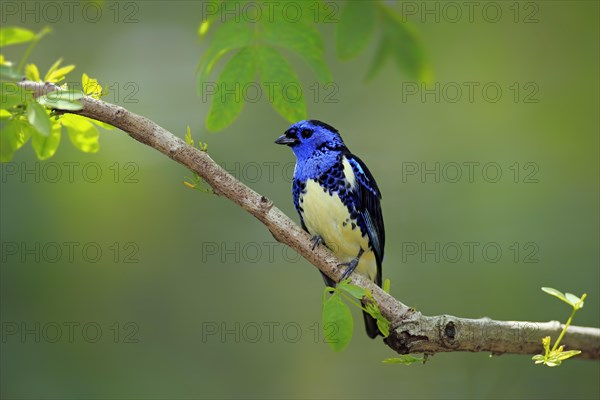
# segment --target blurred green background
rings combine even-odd
[[[315,268],[275,241],[259,222],[225,199],[190,190],[181,183],[189,171],[115,129],[101,133],[101,152],[90,156],[79,152],[65,139],[54,158],[38,163],[29,145],[9,164],[1,165],[2,317],[1,396],[8,399],[61,398],[599,398],[599,363],[574,359],[555,369],[534,365],[528,356],[451,353],[435,355],[426,365],[386,365],[380,361],[394,355],[387,347],[364,336],[361,319],[356,319],[354,339],[345,353],[332,353],[319,333],[322,282]],[[408,94],[412,84],[390,62],[372,82],[363,82],[376,41],[354,61],[341,62],[335,58],[335,24],[321,25],[337,91],[330,99],[309,89],[316,79],[298,63],[307,92],[309,117],[324,120],[340,130],[349,148],[367,163],[382,189],[387,241],[384,277],[392,280],[392,294],[425,313],[531,321],[566,320],[569,307],[539,290],[542,285],[589,296],[584,309],[575,318],[578,325],[599,326],[599,18],[598,1],[541,1],[493,3],[503,13],[496,24],[485,20],[482,1],[470,19],[462,2],[451,2],[464,13],[458,22],[443,2],[413,3],[421,13],[427,7],[438,12],[410,15],[429,54],[440,98]],[[54,33],[43,39],[30,58],[44,71],[60,56],[111,89],[106,99],[146,116],[182,137],[189,124],[196,138],[209,143],[209,155],[296,220],[289,187],[293,153],[272,143],[289,126],[264,100],[247,106],[233,126],[217,134],[206,133],[203,122],[210,104],[197,96],[194,70],[206,44],[196,34],[204,6],[199,2],[136,2],[105,2],[99,22],[87,22],[79,6],[70,20],[66,11],[55,23],[23,12],[3,16],[3,23],[37,29],[50,25]],[[490,102],[481,90],[488,83],[503,90],[497,102]],[[434,169],[439,164],[440,177],[407,173],[407,168]],[[4,54],[16,61],[24,48],[13,47]],[[476,82],[473,101],[469,101],[466,82]],[[471,183],[465,163],[477,162]],[[477,243],[471,260],[464,242]],[[34,9],[35,2],[3,2]],[[459,181],[455,182],[455,163],[463,166]],[[456,86],[464,88],[462,98],[454,102]],[[537,22],[522,22],[533,12]],[[491,184],[497,168],[503,175]],[[503,254],[494,262],[497,247]],[[481,169],[488,162],[496,169]]]

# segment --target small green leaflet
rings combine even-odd
[[[572,306],[573,308],[578,309],[583,308],[584,303],[581,298],[571,293],[566,293],[564,294],[558,290],[548,287],[542,287],[541,290],[553,296],[558,298],[568,304]]]
[[[28,124],[26,122],[15,119],[10,121],[0,129],[0,162],[8,162],[12,160],[14,153],[28,141],[34,131],[34,129]]]
[[[41,135],[38,131],[34,131],[32,141],[32,146],[37,156],[40,160],[44,160],[52,157],[55,153],[60,143],[61,133],[61,125],[58,123],[54,123],[51,128],[50,134],[46,136]]]
[[[99,131],[87,118],[71,114],[66,114],[61,117],[60,122],[67,130],[71,141],[75,147],[83,152],[90,153],[95,153],[99,151]]]
[[[62,81],[66,76],[70,72],[76,67],[74,65],[70,65],[58,68],[63,61],[61,57],[52,65],[46,74],[44,78],[44,82],[54,82],[54,83]]]
[[[36,34],[32,31],[25,29],[17,27],[8,27],[0,29],[0,47],[30,42],[36,38]]]
[[[204,93],[211,73],[216,63],[226,54],[234,50],[243,48],[250,44],[254,33],[247,24],[241,23],[223,23],[215,31],[210,41],[209,47],[205,50],[200,60],[198,68],[199,73],[198,84],[199,93]]]
[[[425,360],[423,357],[416,357],[409,355],[401,355],[401,356],[393,358],[389,358],[385,359],[381,362],[391,364],[399,364],[410,365],[416,362],[420,362],[424,364]]]
[[[316,28],[310,24],[293,23],[284,21],[270,22],[262,22],[262,38],[266,44],[290,50],[300,57],[311,69],[321,83],[332,82],[332,75],[324,59],[324,47],[322,37]]]
[[[276,50],[268,46],[257,47],[258,57],[257,62],[261,83],[265,94],[275,110],[284,118],[290,122],[306,119],[306,107],[301,85],[298,77],[286,59]]]
[[[337,289],[345,292],[355,298],[361,300],[366,294],[366,290],[356,285],[350,283],[350,279],[348,278],[338,283],[336,287]]]
[[[390,279],[385,279],[383,283],[382,289],[387,293],[390,294],[391,287],[391,283]]]
[[[79,110],[83,109],[83,105],[76,100],[78,100],[84,97],[84,93],[79,90],[58,90],[49,93],[43,96],[41,96],[36,100],[41,104],[50,108],[54,108],[64,110]]]
[[[11,66],[7,65],[0,65],[0,77],[2,77],[12,81],[16,81],[20,79],[21,78],[21,74],[15,69]]]
[[[368,81],[375,77],[392,53],[392,47],[391,40],[385,35],[383,35],[379,43],[372,61],[366,76],[364,80]]]
[[[41,80],[38,68],[35,64],[27,64],[25,68],[25,75],[26,79],[36,82]]]
[[[342,300],[338,292],[334,292],[331,296],[327,297],[326,291],[324,295],[322,319],[325,340],[333,351],[341,351],[346,348],[352,338],[353,330],[353,320],[352,315],[348,307]]]
[[[35,101],[30,101],[32,102],[27,103],[27,117],[29,122],[36,130],[39,134],[45,137],[49,137],[52,126],[50,119],[44,107]]]
[[[376,3],[372,1],[348,1],[342,11],[336,32],[337,36],[336,46],[338,57],[343,60],[347,60],[353,58],[365,48],[369,41],[373,33],[375,27],[376,7]]]
[[[386,46],[392,50],[391,54],[395,59],[398,67],[406,73],[413,79],[426,82],[431,79],[431,72],[424,49],[418,38],[416,30],[407,21],[403,21],[402,17],[387,7],[380,7],[383,27],[383,34],[387,41]]]
[[[255,47],[246,47],[233,56],[225,66],[222,71],[216,83],[216,89],[212,98],[212,103],[206,121],[206,126],[208,130],[215,131],[221,130],[230,125],[237,117],[243,108],[245,100],[243,95],[243,91],[247,84],[254,80],[255,70],[254,66],[255,58]]]

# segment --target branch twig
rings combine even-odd
[[[309,236],[267,198],[254,191],[236,179],[214,161],[208,154],[188,145],[184,141],[145,117],[133,113],[122,107],[85,96],[81,101],[85,107],[79,111],[63,111],[85,116],[114,126],[126,132],[134,139],[155,149],[195,172],[211,186],[216,194],[228,198],[258,219],[268,228],[276,240],[292,248],[332,279],[339,280],[342,271],[337,266],[339,262],[334,255],[321,245],[313,251]],[[352,274],[352,283],[370,290],[384,315],[391,323],[390,336],[384,340],[389,347],[401,354],[450,352],[457,351],[490,352],[496,355],[505,353],[526,354],[537,354],[543,352],[541,340],[544,336],[558,337],[563,327],[558,321],[544,322],[495,321],[488,318],[476,319],[459,318],[447,315],[435,316],[425,316],[395,299],[360,274]],[[566,349],[577,349],[582,351],[580,358],[600,360],[600,328],[570,326],[562,342]],[[57,86],[40,82],[22,81],[18,84],[38,96],[50,91],[57,90]]]

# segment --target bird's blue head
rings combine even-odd
[[[316,120],[302,120],[290,126],[288,130],[274,142],[277,144],[289,145],[299,161],[317,157],[325,156],[329,153],[336,153],[345,149],[345,145],[337,130],[333,127],[323,122]]]

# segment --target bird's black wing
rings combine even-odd
[[[381,267],[384,254],[385,238],[385,232],[380,201],[381,199],[381,193],[374,178],[367,167],[361,159],[354,155],[348,152],[345,156],[351,166],[355,176],[355,188],[358,200],[356,207],[358,211],[363,219],[377,262],[377,277],[376,282],[380,287],[382,278]]]

